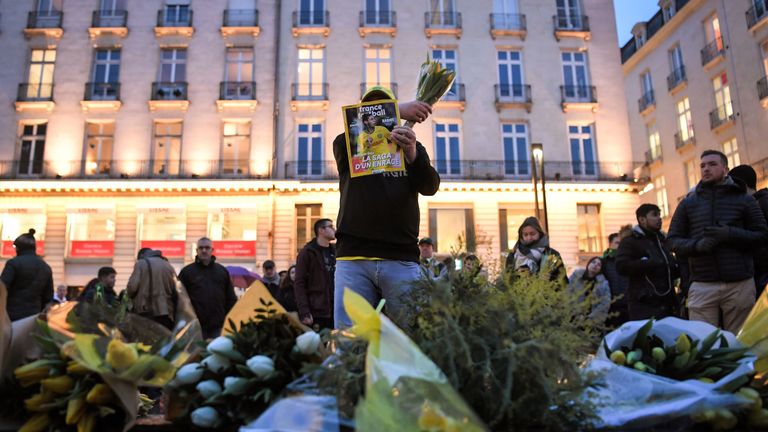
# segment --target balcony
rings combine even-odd
[[[717,64],[724,59],[726,47],[722,38],[723,37],[719,37],[707,44],[701,51],[702,66],[706,69],[708,69]]]
[[[45,111],[50,112],[54,109],[55,105],[53,98],[54,85],[45,83],[23,83],[19,85],[15,107],[18,112],[29,111]]]
[[[757,83],[757,88],[758,94],[761,104],[764,108],[768,108],[768,77],[762,77]]]
[[[685,87],[687,83],[687,78],[685,68],[684,66],[680,66],[680,67],[674,70],[667,78],[668,92],[673,93]]]
[[[568,112],[569,109],[586,110],[596,112],[598,108],[596,90],[595,86],[588,86],[580,85],[576,86],[570,85],[565,86],[560,86],[561,94],[561,105],[564,112]]]
[[[648,114],[654,110],[656,102],[655,101],[655,95],[653,90],[650,90],[638,99],[638,103],[639,113],[642,115]]]
[[[293,83],[291,86],[291,108],[293,112],[300,108],[305,109],[318,109],[327,110],[329,101],[329,83]]]
[[[465,84],[454,82],[452,86],[434,106],[437,109],[458,109],[463,112],[466,106]]]
[[[81,101],[81,108],[86,112],[97,110],[104,110],[115,111],[119,110],[121,106],[120,95],[120,83],[86,83],[83,101]]]
[[[252,9],[245,9],[241,10],[233,9],[228,9],[224,11],[221,33],[224,38],[240,34],[249,35],[255,38],[259,36],[260,30],[258,16],[258,10]]]
[[[753,6],[746,11],[747,28],[754,33],[768,21],[768,5],[766,4],[766,0],[753,0]]]
[[[579,38],[588,41],[591,39],[591,34],[588,16],[582,15],[571,16],[563,15],[553,15],[554,35],[557,41],[559,41],[564,38]]]
[[[194,33],[193,22],[193,11],[187,9],[175,8],[167,8],[157,12],[157,23],[154,29],[156,37],[171,36],[182,36],[190,39]]]
[[[28,39],[36,36],[40,36],[57,40],[61,38],[63,34],[62,21],[64,12],[55,10],[49,11],[36,11],[28,13],[27,25],[23,32]]]
[[[361,94],[360,99],[365,95],[366,90],[374,86],[382,86],[391,90],[397,99],[398,93],[398,87],[397,83],[367,83],[363,82],[360,86]]]
[[[285,179],[304,180],[337,180],[339,177],[336,162],[332,160],[321,160],[315,161],[299,160],[285,161],[283,175]]]
[[[660,147],[659,149],[655,150],[652,149],[645,152],[645,160],[647,165],[654,165],[658,162],[662,162],[662,155]]]
[[[692,126],[689,131],[685,134],[678,131],[674,136],[675,147],[679,152],[683,152],[690,148],[694,146],[696,142]]]
[[[518,37],[523,40],[525,40],[527,33],[526,15],[522,14],[500,14],[492,13],[490,16],[490,33],[492,38],[495,39],[498,37],[507,36]]]
[[[127,22],[128,12],[124,10],[97,10],[92,12],[92,18],[91,25],[88,30],[91,39],[94,40],[102,35],[113,35],[122,38],[126,37],[128,34]]]
[[[712,131],[718,133],[735,123],[735,114],[731,103],[730,102],[723,105],[719,106],[714,110],[709,113],[710,127]]]
[[[515,84],[494,84],[495,104],[496,110],[499,111],[506,108],[522,108],[529,112],[531,111],[532,105],[531,85]]]
[[[254,112],[258,104],[256,94],[256,82],[220,82],[219,98],[216,102],[218,111],[221,112],[228,109],[247,109]]]
[[[396,18],[396,12],[392,11],[360,11],[359,18],[359,26],[358,30],[361,37],[364,37],[369,34],[379,33],[388,34],[392,37],[396,36],[397,25]]]
[[[320,34],[326,37],[330,34],[329,13],[327,10],[319,10],[315,11],[294,11],[292,15],[292,33],[295,38],[302,34]]]
[[[160,178],[199,179],[259,179],[270,178],[270,166],[247,160],[216,159],[212,160],[76,160],[69,161],[35,160],[23,160],[0,161],[0,179],[27,179],[31,178],[48,179],[146,179]]]
[[[178,110],[185,111],[189,108],[188,91],[188,82],[153,82],[149,106],[150,111],[163,110]]]
[[[455,12],[425,12],[425,34],[429,39],[434,35],[442,34],[445,35],[453,35],[460,39],[462,32],[462,20],[461,13]]]

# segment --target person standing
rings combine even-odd
[[[441,280],[447,278],[447,269],[445,264],[437,260],[434,256],[434,241],[429,237],[423,237],[418,243],[420,254],[420,264],[423,270],[428,276],[434,280]]]
[[[78,301],[88,301],[86,302],[103,301],[106,305],[111,305],[116,301],[117,297],[114,287],[116,280],[116,272],[114,268],[110,267],[101,267],[98,271],[97,278],[92,279],[86,286],[82,293],[78,298]]]
[[[756,191],[757,175],[754,169],[748,165],[741,165],[734,168],[729,171],[729,176],[735,179],[741,180],[747,187],[747,193],[753,197],[757,202],[767,222],[768,220],[768,188],[764,188]],[[765,243],[757,247],[754,256],[755,274],[754,278],[756,284],[757,294],[758,298],[768,283],[768,247]]]
[[[287,312],[298,312],[298,311],[295,299],[295,293],[294,289],[296,277],[296,266],[294,265],[289,267],[281,281],[279,289],[279,296],[276,300],[283,306]]]
[[[600,323],[604,323],[608,316],[611,300],[611,293],[608,281],[601,273],[603,268],[601,257],[594,257],[589,260],[585,269],[576,269],[569,278],[568,291],[579,296],[580,301],[588,301],[590,306],[589,318]]]
[[[174,269],[167,260],[162,257],[161,252],[147,248],[143,248],[139,250],[132,274],[129,278],[126,289],[126,295],[132,300],[133,312],[149,318],[171,330],[174,328],[176,307],[178,300],[178,294],[176,290],[176,275]]]
[[[678,267],[674,258],[666,248],[664,235],[661,231],[662,223],[659,207],[653,204],[641,204],[636,211],[638,225],[634,227],[631,235],[621,241],[616,256],[616,267],[620,275],[628,278],[627,304],[629,320],[658,319],[675,315],[677,307],[673,281],[679,276]]]
[[[727,158],[722,152],[707,149],[701,156],[701,180],[693,192],[688,194],[679,204],[670,223],[668,244],[673,252],[678,252],[688,257],[691,282],[688,295],[688,310],[690,319],[703,321],[716,326],[720,325],[719,317],[722,312],[722,328],[735,333],[741,328],[755,301],[755,291],[753,253],[768,237],[768,225],[756,201],[746,193],[746,188],[743,183],[734,181],[728,174]]]
[[[437,192],[441,179],[431,164],[426,149],[417,141],[414,131],[409,128],[397,126],[392,129],[389,137],[403,152],[405,159],[405,170],[351,177],[345,133],[339,134],[332,144],[339,176],[340,206],[337,221],[336,243],[337,257],[335,284],[334,319],[336,328],[350,327],[352,323],[344,308],[344,290],[348,288],[361,295],[374,307],[384,298],[385,312],[399,327],[407,328],[410,321],[404,303],[405,297],[412,287],[412,283],[420,279],[418,239],[420,220],[419,195],[431,196]],[[400,115],[404,120],[423,121],[431,113],[429,105],[419,102],[400,104]],[[367,90],[361,102],[396,99],[390,90],[379,86]]]
[[[220,336],[225,323],[226,316],[237,300],[229,274],[225,267],[216,262],[212,240],[206,237],[201,237],[197,242],[195,261],[182,269],[179,274],[179,280],[186,289],[197,317],[200,323],[204,339],[210,339]]]
[[[20,235],[14,240],[13,245],[16,251],[16,256],[5,263],[0,279],[7,288],[8,294],[6,309],[11,321],[13,321],[40,313],[53,299],[54,288],[51,268],[43,259],[36,254],[35,229],[30,229],[27,233]]]
[[[625,276],[619,274],[616,264],[616,256],[618,248],[622,238],[618,233],[611,233],[608,238],[609,247],[605,251],[602,257],[602,272],[609,284],[612,299],[607,324],[610,328],[615,328],[620,326],[628,320],[627,292],[629,281]]]
[[[505,268],[510,271],[532,275],[538,275],[551,281],[558,281],[564,287],[568,284],[568,280],[564,264],[559,252],[549,246],[549,239],[536,217],[527,217],[518,229],[518,241],[506,259]]]
[[[268,290],[271,295],[276,299],[279,297],[279,293],[280,277],[276,269],[274,261],[270,260],[265,260],[262,265],[263,274],[262,272],[262,279],[261,277],[263,283]]]
[[[296,306],[301,320],[305,325],[333,329],[334,293],[334,276],[336,264],[336,254],[335,247],[330,242],[335,240],[335,231],[332,220],[326,218],[317,220],[313,226],[315,238],[306,244],[298,254],[296,265],[296,277],[294,288]]]
[[[68,301],[67,294],[67,285],[61,284],[56,287],[56,291],[51,301],[55,304],[63,304]]]

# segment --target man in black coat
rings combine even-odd
[[[11,321],[13,321],[40,313],[48,303],[52,302],[54,288],[51,268],[42,258],[36,255],[36,241],[34,237],[35,229],[30,229],[28,233],[23,234],[16,238],[13,244],[15,248],[17,256],[7,261],[1,275],[0,279],[8,289],[8,296],[6,309]]]
[[[740,180],[747,186],[747,193],[753,197],[757,202],[767,222],[768,222],[768,188],[764,188],[760,190],[756,190],[757,180],[757,175],[754,169],[748,165],[741,165],[734,168],[729,171],[729,176],[736,180]],[[768,283],[768,244],[765,243],[757,247],[754,256],[755,274],[754,278],[756,283],[758,297]]]
[[[197,243],[197,254],[195,262],[184,267],[179,274],[179,279],[185,286],[196,314],[201,326],[204,339],[210,339],[220,336],[226,316],[237,300],[229,274],[225,267],[215,262],[214,252],[212,241],[206,237],[201,237]]]
[[[616,263],[618,272],[629,279],[627,298],[629,320],[659,319],[675,315],[677,309],[673,281],[678,275],[678,269],[674,259],[664,245],[665,239],[661,231],[662,223],[659,207],[653,204],[642,204],[636,211],[637,224],[633,229],[631,235],[622,240],[617,252]]]
[[[753,256],[755,249],[768,239],[768,225],[755,199],[746,194],[746,186],[728,176],[727,157],[719,151],[707,150],[701,156],[701,180],[693,192],[688,194],[679,204],[670,224],[668,245],[673,252],[680,253],[688,257],[691,281],[688,298],[689,319],[704,321],[716,326],[720,325],[719,315],[722,314],[722,328],[732,332],[738,332],[755,302],[755,289]]]
[[[114,290],[114,286],[116,281],[116,272],[114,268],[106,266],[102,267],[98,270],[97,277],[88,282],[82,293],[78,298],[78,301],[84,301],[92,303],[95,301],[100,301],[108,305],[113,305],[118,298],[117,294]]]
[[[609,327],[614,328],[619,327],[629,319],[627,301],[629,280],[626,276],[619,274],[616,261],[618,249],[622,239],[619,233],[611,233],[608,238],[609,247],[604,253],[602,259],[603,261],[602,272],[609,284],[612,299],[609,312],[610,316],[607,321]]]
[[[334,246],[330,242],[335,240],[335,230],[332,220],[323,218],[316,221],[313,227],[315,238],[306,244],[299,253],[297,258],[294,288],[295,301],[301,321],[308,326],[314,326],[320,329],[325,328],[333,329],[334,325],[333,317],[334,305],[334,277],[336,262],[336,254]]]

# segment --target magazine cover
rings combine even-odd
[[[381,100],[342,107],[344,117],[346,141],[351,177],[356,177],[386,172],[405,171],[404,156],[403,151],[396,145],[390,137],[390,131],[400,123],[397,101],[393,100]]]

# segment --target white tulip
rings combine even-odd
[[[204,359],[201,363],[211,371],[215,373],[219,373],[223,371],[230,367],[230,362],[228,358],[221,356],[217,354],[212,354]]]
[[[214,380],[207,380],[201,382],[197,384],[196,389],[203,397],[207,399],[218,394],[222,392],[222,388],[218,382]]]
[[[301,353],[307,355],[311,355],[316,353],[318,349],[321,342],[321,339],[319,334],[313,331],[309,331],[300,335],[296,339],[296,345]]]
[[[190,363],[181,367],[177,372],[176,377],[176,381],[181,384],[193,384],[199,381],[203,374],[204,370],[200,367],[200,363]]]
[[[215,426],[219,419],[219,415],[215,408],[207,406],[202,407],[198,408],[191,412],[190,417],[193,424],[199,427],[206,428],[211,428]]]
[[[257,355],[247,360],[246,364],[249,369],[258,377],[262,378],[274,372],[274,363],[272,359],[266,356],[261,355]]]
[[[246,388],[248,384],[248,379],[241,377],[234,377],[230,376],[225,378],[224,383],[225,394],[239,395],[245,392]]]
[[[219,336],[211,341],[208,345],[207,349],[210,353],[231,351],[234,347],[232,339],[225,336]]]

